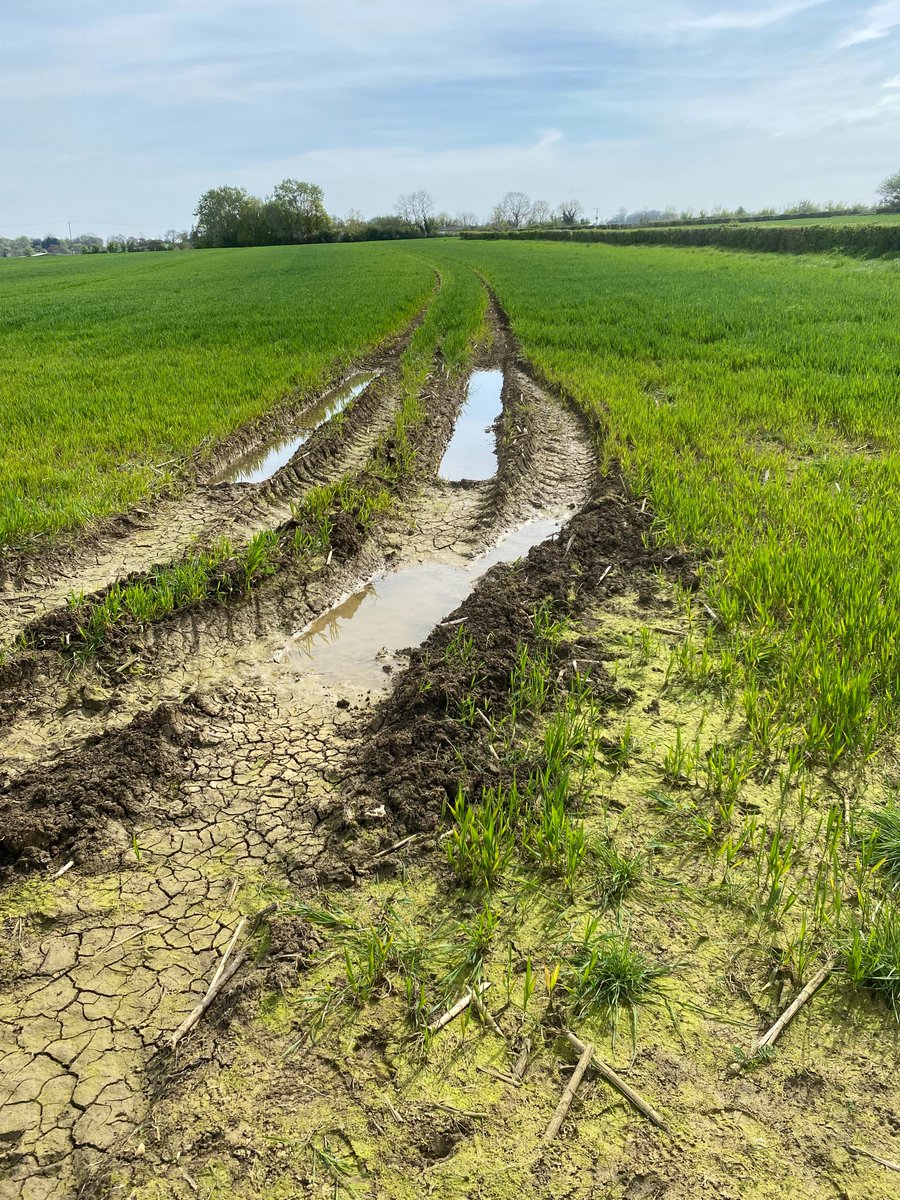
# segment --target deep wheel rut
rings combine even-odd
[[[61,1198],[90,1193],[108,1155],[134,1145],[150,1099],[153,1069],[167,1070],[166,1040],[201,997],[240,918],[289,890],[311,891],[320,882],[351,882],[354,866],[334,850],[328,831],[347,823],[377,826],[385,817],[384,805],[367,808],[350,799],[367,737],[372,692],[327,678],[283,651],[309,620],[375,577],[416,564],[456,565],[472,561],[511,528],[540,517],[556,528],[587,499],[597,469],[594,454],[578,421],[511,362],[507,351],[503,414],[497,426],[499,469],[494,479],[474,484],[446,484],[433,474],[442,446],[432,446],[427,472],[376,541],[310,589],[292,592],[290,580],[266,583],[248,603],[186,615],[147,633],[138,671],[111,682],[95,704],[72,705],[71,697],[101,686],[93,679],[51,673],[53,685],[2,733],[2,751],[11,769],[4,809],[19,825],[5,836],[0,862],[9,880],[0,909],[8,938],[0,963],[5,985],[0,1001],[0,1144],[5,1161],[0,1197]],[[149,709],[153,754],[135,739]],[[14,864],[37,866],[46,861],[42,874],[15,875]],[[388,642],[391,656],[408,643],[396,628]],[[54,877],[71,855],[75,866]]]

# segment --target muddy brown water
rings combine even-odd
[[[310,670],[332,683],[365,688],[384,687],[398,651],[423,642],[438,623],[467,597],[478,580],[491,566],[516,560],[534,546],[559,531],[563,516],[532,519],[509,532],[485,553],[462,565],[433,561],[422,562],[394,571],[383,571],[364,586],[331,608],[288,641],[279,655],[279,661],[296,670]]]
[[[501,396],[504,374],[501,369],[475,371],[471,376],[468,385],[466,402],[460,414],[452,437],[441,462],[439,472],[440,477],[449,482],[490,479],[497,472],[497,455],[494,425],[501,412]]]
[[[286,437],[282,436],[268,440],[231,462],[212,478],[211,483],[256,484],[266,481],[287,464],[296,452],[320,426],[345,409],[377,376],[378,372],[362,372],[353,376],[337,388],[328,393],[299,418],[295,432]]]

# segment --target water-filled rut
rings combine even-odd
[[[2,801],[23,823],[5,837],[0,867],[46,865],[39,889],[7,888],[0,913],[21,924],[0,997],[0,1128],[9,1184],[0,1184],[0,1195],[67,1198],[77,1180],[88,1187],[115,1149],[133,1142],[148,1105],[147,1064],[203,993],[242,913],[260,908],[260,886],[287,878],[302,890],[336,870],[326,848],[329,822],[346,808],[346,786],[358,768],[370,694],[390,687],[399,649],[419,642],[465,598],[492,564],[517,558],[556,530],[588,495],[597,464],[580,422],[508,361],[503,380],[503,411],[495,421],[498,467],[481,480],[461,466],[462,485],[438,477],[441,447],[422,458],[432,464],[371,543],[345,562],[333,561],[312,584],[284,578],[263,583],[250,600],[192,612],[151,630],[132,649],[140,669],[100,676],[90,663],[62,679],[2,735],[0,754],[18,767]],[[462,395],[432,403],[458,406]],[[71,857],[75,866],[51,879]]]
[[[503,372],[498,369],[475,371],[468,381],[466,400],[457,420],[453,435],[441,461],[439,472],[441,478],[448,481],[483,480],[491,478],[497,472],[497,459],[494,426],[502,410]]]
[[[260,484],[269,479],[290,462],[294,455],[324,423],[340,413],[376,378],[376,372],[360,372],[318,401],[299,418],[294,429],[285,436],[267,439],[227,464],[212,476],[210,484]]]

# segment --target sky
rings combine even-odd
[[[209,187],[232,183],[264,196],[285,176],[321,184],[329,212],[390,213],[400,193],[427,188],[440,210],[486,215],[506,190],[520,190],[552,204],[577,196],[589,216],[606,218],[620,208],[780,207],[800,199],[873,202],[878,181],[900,167],[900,0],[631,0],[317,0],[78,0],[5,0],[0,9],[0,106],[5,114],[0,161],[0,236],[74,232],[154,234],[190,226],[197,198]]]

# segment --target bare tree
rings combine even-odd
[[[575,199],[570,199],[560,203],[559,208],[560,219],[564,225],[570,226],[575,224],[583,212],[582,206],[579,200]]]
[[[542,200],[538,200],[533,203],[529,216],[529,223],[535,225],[548,223],[551,220],[552,212],[550,204],[546,201]]]
[[[474,228],[478,223],[477,215],[472,211],[458,211],[453,220],[454,227],[466,229],[469,228]]]
[[[882,180],[877,190],[883,206],[892,210],[900,210],[900,170]]]
[[[434,203],[431,194],[423,189],[399,196],[394,209],[402,219],[417,227],[426,236],[432,232],[435,226],[434,213]]]
[[[528,223],[532,210],[532,203],[525,193],[518,191],[511,191],[506,193],[502,199],[495,207],[491,216],[492,224],[519,228]]]

